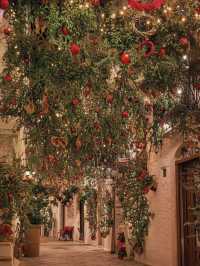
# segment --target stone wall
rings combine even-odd
[[[176,137],[166,137],[164,141],[163,146],[160,152],[156,153],[152,152],[150,157],[149,164],[149,169],[151,174],[155,176],[158,182],[158,189],[156,193],[152,192],[149,193],[149,197],[151,209],[155,214],[155,216],[151,223],[146,243],[145,252],[142,256],[138,256],[137,259],[139,261],[154,266],[178,266],[177,243],[177,210],[176,193],[177,189],[176,184],[176,178],[175,155],[182,142],[180,137],[178,136]],[[163,169],[166,169],[166,177],[163,176]]]

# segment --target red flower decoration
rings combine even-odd
[[[144,57],[147,57],[145,58],[152,56],[150,55],[154,55],[156,53],[155,48],[155,46],[153,42],[149,40],[146,40],[142,42],[140,47],[141,49],[145,48],[147,49],[145,53],[144,52]]]
[[[128,5],[133,9],[135,9],[139,11],[147,11],[145,12],[156,10],[161,8],[161,7],[165,2],[165,0],[152,0],[147,3],[141,3],[141,1],[137,0],[128,0]]]

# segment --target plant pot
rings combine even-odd
[[[25,237],[24,252],[24,256],[27,257],[38,257],[40,253],[40,241],[41,229],[41,225],[31,225],[29,229],[27,231]]]
[[[3,263],[1,264],[1,261],[12,261],[13,259],[13,246],[11,242],[5,241],[0,241],[0,265],[4,265]]]

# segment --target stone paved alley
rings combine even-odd
[[[132,260],[128,260],[120,261],[117,257],[112,255],[108,252],[106,252],[99,248],[92,246],[85,245],[80,243],[73,242],[51,242],[47,243],[41,243],[41,254],[39,258],[27,258],[23,260],[20,266],[145,266],[140,264],[136,263]]]

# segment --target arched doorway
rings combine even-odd
[[[200,266],[200,222],[197,218],[195,211],[197,206],[200,205],[200,193],[198,193],[196,188],[197,182],[200,182],[200,157],[198,156],[190,159],[184,160],[177,162],[178,186],[178,232],[179,254],[179,266]]]

